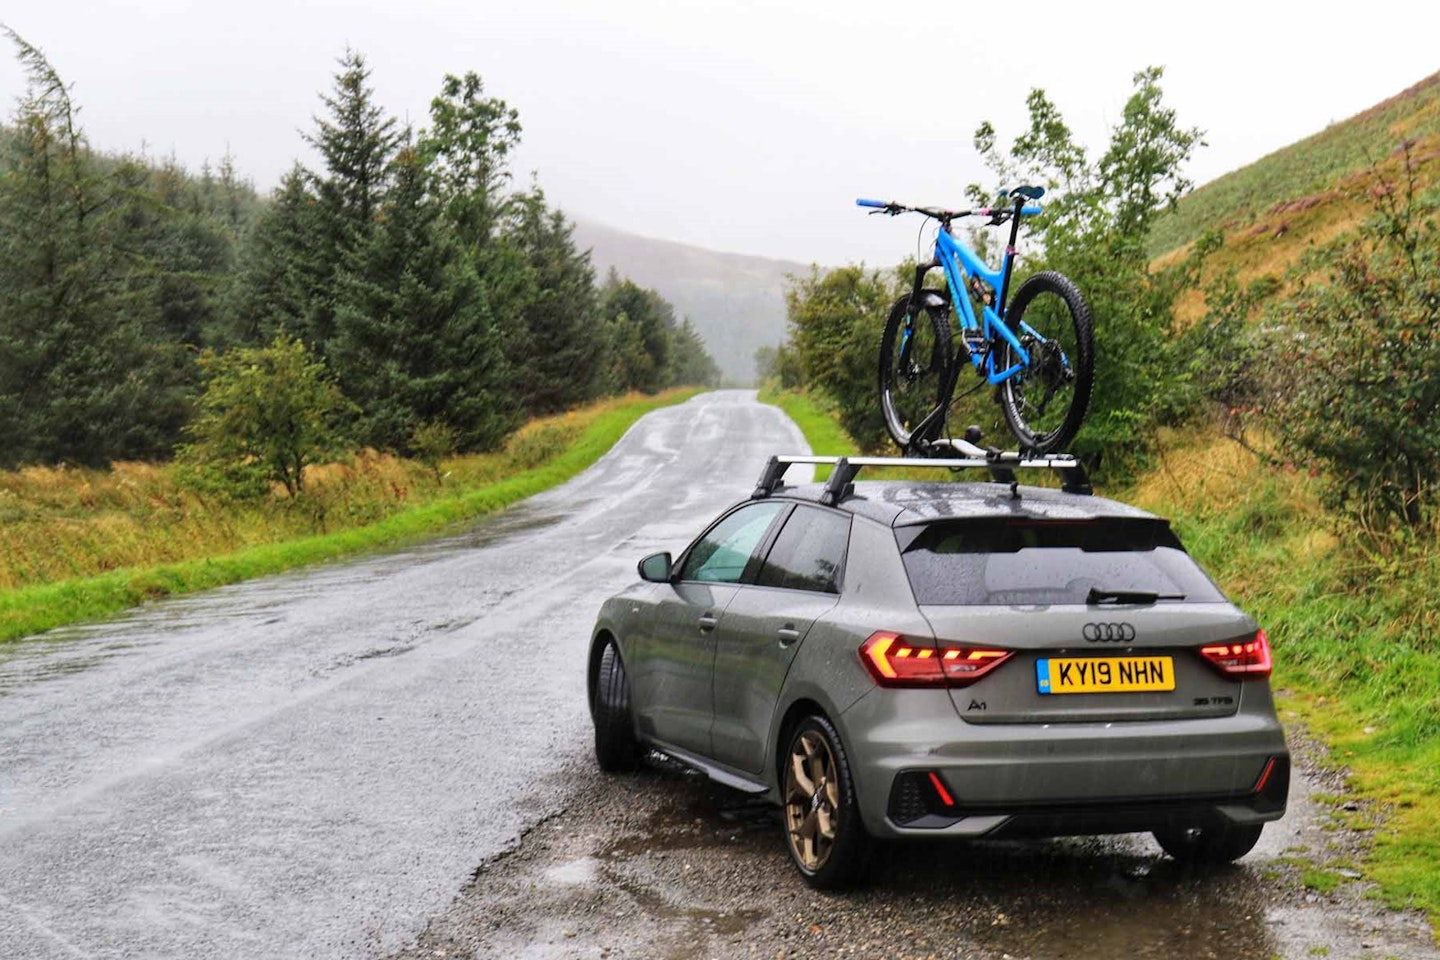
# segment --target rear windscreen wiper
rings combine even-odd
[[[1086,600],[1087,605],[1112,604],[1152,604],[1160,600],[1181,600],[1185,599],[1185,594],[1160,594],[1155,592],[1147,591],[1102,590],[1092,586],[1087,595]]]

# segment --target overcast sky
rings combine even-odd
[[[26,0],[0,4],[0,19],[43,50],[73,89],[85,130],[98,148],[174,156],[193,169],[230,151],[245,176],[267,192],[296,158],[315,163],[302,140],[347,43],[367,55],[380,103],[420,126],[444,73],[474,70],[520,113],[525,139],[515,167],[522,182],[534,172],[551,201],[572,214],[635,232],[724,250],[805,261],[893,263],[914,248],[916,221],[865,218],[852,204],[857,195],[959,205],[966,183],[987,178],[970,142],[977,123],[990,118],[1006,144],[1022,129],[1026,93],[1044,87],[1093,154],[1102,151],[1140,68],[1162,64],[1166,97],[1184,124],[1204,128],[1207,142],[1188,170],[1201,183],[1383,100],[1440,69],[1440,5],[1430,0],[1373,0],[1364,4],[1251,2],[1028,3],[736,0],[726,3],[638,0],[247,0]],[[0,61],[0,95],[11,110],[23,78],[11,56]]]

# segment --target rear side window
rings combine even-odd
[[[779,534],[756,581],[757,585],[831,593],[839,593],[838,577],[844,562],[850,531],[849,517],[821,509],[799,506],[794,511]]]
[[[1106,519],[1075,521],[1052,521],[998,518],[975,521],[952,521],[896,529],[908,577],[920,605],[1026,605],[1085,604],[1091,590],[1153,593],[1165,597],[1183,597],[1183,602],[1218,602],[1225,598],[1183,548],[1166,521],[1155,519]]]

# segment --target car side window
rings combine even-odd
[[[681,575],[681,580],[730,583],[737,583],[742,579],[748,563],[784,504],[774,501],[748,505],[731,513],[715,525],[692,546],[685,560]]]
[[[757,585],[831,593],[839,593],[839,574],[845,560],[850,531],[850,519],[845,515],[816,508],[799,506],[794,511],[777,537],[756,581]]]

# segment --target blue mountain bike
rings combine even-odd
[[[931,261],[917,265],[912,292],[896,301],[889,314],[880,345],[879,382],[881,404],[888,433],[908,456],[944,455],[953,451],[946,424],[964,359],[983,381],[975,387],[993,386],[1004,417],[1022,451],[1034,456],[1059,451],[1073,440],[1086,414],[1093,384],[1094,352],[1091,313],[1078,288],[1064,275],[1049,271],[1030,276],[1008,300],[1021,216],[1038,215],[1042,187],[1021,186],[1009,194],[1010,206],[957,211],[864,199],[856,204],[890,216],[913,211],[940,223]],[[951,229],[952,221],[969,216],[987,216],[989,225],[1011,224],[1001,269],[991,271]],[[946,290],[925,288],[926,275],[936,267],[944,270]],[[958,326],[953,333],[948,314],[954,308]]]

